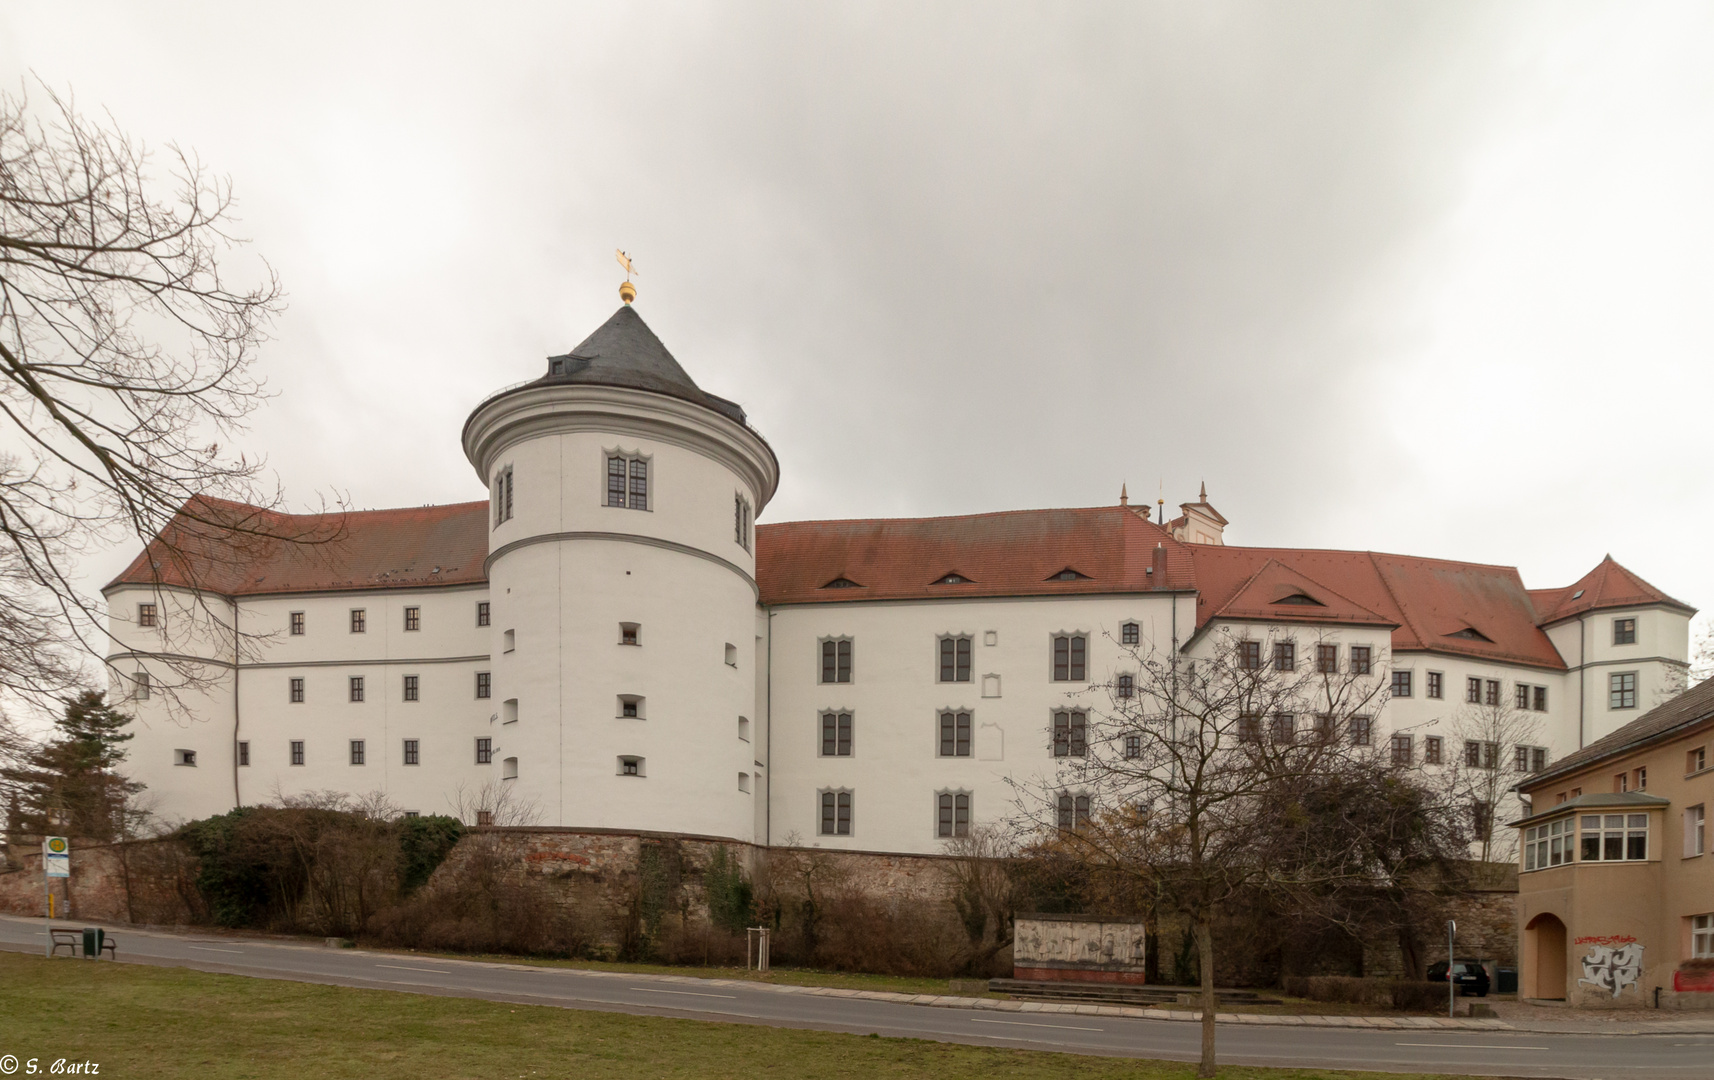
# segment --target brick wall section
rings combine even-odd
[[[193,921],[194,893],[188,896],[190,862],[180,846],[171,840],[145,840],[116,845],[74,840],[71,845],[71,878],[51,880],[56,919],[146,923],[160,925],[186,924]],[[6,858],[0,865],[0,912],[39,917],[46,913],[39,837],[19,837],[6,847]]]

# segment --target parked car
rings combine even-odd
[[[1480,962],[1473,960],[1458,960],[1455,965],[1453,978],[1461,996],[1472,994],[1481,997],[1487,996],[1490,990],[1490,977]],[[1438,982],[1448,981],[1448,962],[1441,961],[1429,966],[1427,973],[1428,980]]]

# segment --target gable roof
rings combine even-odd
[[[1650,744],[1666,741],[1700,724],[1714,719],[1714,678],[1710,678],[1587,746],[1562,758],[1542,773],[1533,775],[1515,787],[1519,790],[1536,788],[1610,758],[1623,756]]]
[[[200,498],[191,500],[156,538],[103,591],[125,584],[197,588],[228,596],[456,585],[485,582],[488,502],[323,514],[284,514],[223,500]]]
[[[632,307],[625,304],[583,341],[563,355],[548,357],[548,373],[524,386],[531,387],[565,384],[587,384],[638,389],[672,396],[707,407],[741,424],[746,422],[744,410],[735,403],[701,390]]]
[[[1563,670],[1565,663],[1536,623],[1534,607],[1515,568],[1361,551],[1189,545],[1198,590],[1197,628],[1218,617],[1263,618],[1283,622],[1327,622],[1304,615],[1303,608],[1271,606],[1265,614],[1248,614],[1239,595],[1271,561],[1392,627],[1392,646],[1395,651],[1429,651]],[[1467,627],[1476,628],[1487,640],[1451,636]]]
[[[1539,623],[1545,627],[1594,610],[1655,605],[1660,604],[1676,608],[1688,614],[1694,614],[1695,609],[1667,595],[1618,563],[1608,554],[1595,568],[1572,585],[1557,589],[1531,590],[1531,596],[1536,605]]]
[[[1215,610],[1204,615],[1199,604],[1198,621],[1199,628],[1211,620],[1225,618],[1256,620],[1392,627],[1397,625],[1396,621],[1374,611],[1313,579],[1273,557],[1269,558]],[[1304,603],[1300,598],[1306,598],[1313,603]]]
[[[950,517],[796,522],[756,526],[757,577],[763,604],[839,602],[984,596],[1041,596],[1116,593],[1193,588],[1192,567],[1185,547],[1138,513],[1124,507],[1016,511]],[[1150,572],[1157,544],[1166,551],[1165,582],[1156,582]],[[936,583],[953,570],[971,580],[957,584]],[[842,577],[861,587],[829,589],[823,586]],[[1053,579],[1066,568],[1085,576],[1072,581]]]

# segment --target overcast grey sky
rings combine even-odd
[[[1714,400],[1714,5],[1700,3],[811,4],[0,4],[0,79],[15,88],[28,71],[157,146],[177,140],[234,181],[246,232],[284,278],[291,304],[262,363],[275,397],[249,434],[300,502],[337,488],[362,508],[482,498],[457,441],[464,417],[488,390],[541,373],[544,356],[576,344],[617,306],[615,246],[637,257],[640,312],[703,387],[743,403],[782,461],[783,482],[763,521],[1111,504],[1125,481],[1135,499],[1187,500],[1204,479],[1235,543],[1379,549],[1519,565],[1529,586],[1566,584],[1609,553],[1674,595],[1714,607],[1710,405]]]

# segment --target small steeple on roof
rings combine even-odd
[[[548,373],[530,385],[585,384],[631,388],[669,395],[710,408],[742,424],[746,422],[742,407],[699,388],[630,304],[620,307],[603,325],[565,354],[548,358]]]

